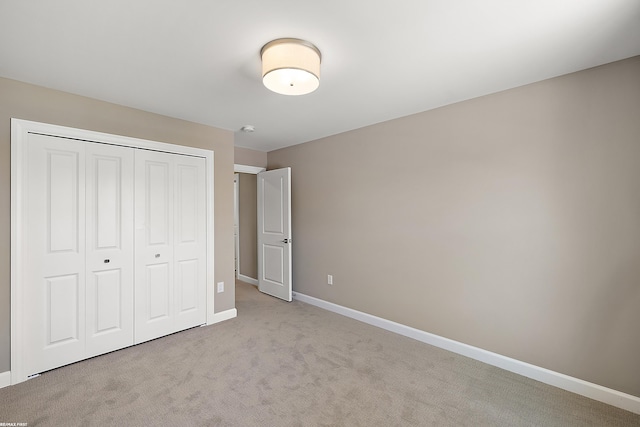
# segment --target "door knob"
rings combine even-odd
[[[281,242],[286,243],[291,243],[292,241],[292,239],[285,239]]]
[[[160,256],[159,252],[158,254],[155,254],[155,258],[159,258]]]
[[[110,259],[106,259],[105,258],[104,263],[109,263],[110,261]]]

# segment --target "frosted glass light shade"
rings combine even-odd
[[[319,50],[312,44],[299,39],[285,38],[275,40],[268,43],[261,49],[263,84],[269,89],[279,94],[292,95],[301,95],[310,93],[317,89],[319,85],[321,55]]]

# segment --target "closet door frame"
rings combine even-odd
[[[25,179],[25,172],[28,164],[27,153],[27,145],[29,134],[39,134],[82,141],[158,151],[205,158],[206,226],[207,231],[206,244],[206,325],[217,323],[214,308],[214,152],[210,150],[110,134],[12,118],[11,123],[11,385],[28,380],[22,361],[24,360],[25,314],[23,308],[26,303],[21,286],[25,276],[25,255],[29,249],[24,237],[24,230],[27,225],[24,206],[27,187]]]

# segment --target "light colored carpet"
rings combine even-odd
[[[25,422],[30,426],[92,425],[179,426],[389,426],[396,425],[445,426],[640,426],[639,416],[359,322],[300,302],[286,303],[259,293],[255,287],[240,282],[236,284],[238,318],[207,327],[193,329],[48,372],[39,377],[15,386],[0,389],[0,423]]]

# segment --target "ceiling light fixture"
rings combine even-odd
[[[293,38],[280,38],[272,41],[263,46],[261,50],[263,84],[270,90],[280,94],[289,95],[302,95],[310,93],[317,89],[319,85],[321,54],[317,47],[306,41]]]

